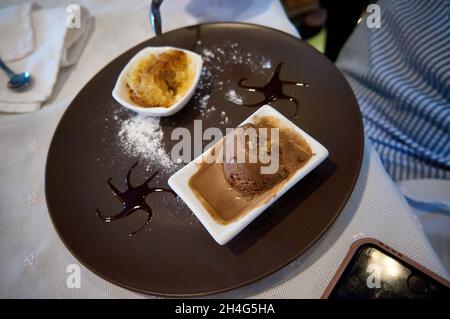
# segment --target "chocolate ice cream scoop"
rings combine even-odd
[[[268,174],[263,174],[262,167],[266,167],[271,164],[264,160],[258,149],[262,148],[262,154],[271,155],[276,155],[271,153],[271,142],[278,143],[278,141],[273,141],[270,132],[270,127],[266,127],[267,133],[260,142],[260,127],[257,127],[253,124],[246,124],[243,126],[239,127],[225,137],[224,142],[224,160],[223,169],[224,177],[231,186],[245,196],[253,196],[269,189],[288,176],[289,172],[280,156],[270,158],[278,161],[278,168],[275,172]],[[276,148],[277,153],[279,148]]]
[[[189,187],[215,220],[222,224],[228,224],[237,219],[253,208],[270,200],[282,186],[296,171],[306,164],[313,155],[311,148],[302,136],[292,129],[282,126],[277,118],[270,116],[254,117],[253,124],[247,124],[237,128],[231,133],[227,134],[223,141],[214,147],[214,158],[219,158],[223,155],[224,163],[217,161],[206,161],[200,164],[196,172],[189,178]],[[274,160],[275,156],[272,151],[278,151],[278,164],[277,169],[268,174],[263,174],[261,170],[271,166],[271,161],[267,162],[264,156],[260,157],[259,152],[255,152],[260,146],[263,154],[268,153],[270,160]],[[264,134],[261,128],[269,129],[274,128],[278,129],[278,138],[269,130]],[[260,132],[262,143],[259,143]]]

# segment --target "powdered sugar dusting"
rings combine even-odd
[[[170,158],[169,154],[165,150],[163,140],[164,135],[159,122],[160,122],[159,118],[142,115],[136,115],[121,121],[118,136],[120,145],[126,153],[135,157],[145,159],[155,164],[159,165],[162,169],[170,172],[177,166]]]
[[[240,105],[244,104],[243,99],[236,90],[232,89],[232,83],[230,82],[233,66],[242,65],[250,69],[252,73],[259,74],[265,74],[268,70],[272,68],[272,60],[268,57],[263,55],[259,52],[248,48],[243,48],[237,43],[228,41],[210,46],[198,41],[196,50],[202,56],[204,63],[200,80],[193,98],[194,109],[199,111],[202,117],[210,117],[216,109],[215,105],[210,105],[210,99],[213,94],[223,94],[225,99],[235,104]],[[225,118],[218,123],[226,124]],[[218,76],[224,80],[217,80]]]
[[[205,48],[202,52],[202,56],[206,58],[206,57],[209,58],[214,58],[215,56],[215,54],[210,50]]]
[[[272,68],[272,62],[270,58],[261,54],[260,52],[241,48],[238,43],[226,42],[201,49],[201,55],[206,65],[210,65],[215,72],[223,72],[231,65],[243,64],[249,67],[253,72],[262,73],[266,70]]]
[[[263,69],[271,69],[272,67],[272,63],[270,59],[268,59],[264,61],[261,66],[262,66]]]
[[[210,67],[205,65],[202,69],[200,79],[198,84],[197,89],[193,97],[194,105],[194,110],[198,110],[203,117],[206,113],[210,97],[210,93],[212,88],[212,84],[214,79],[214,75],[211,71]]]
[[[229,90],[226,94],[226,98],[231,102],[238,105],[242,105],[243,104],[243,100],[242,97],[237,94],[235,90]]]

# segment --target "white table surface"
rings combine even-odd
[[[82,266],[67,250],[56,233],[50,220],[45,200],[44,187],[44,175],[47,152],[55,128],[70,102],[91,77],[110,61],[121,53],[151,36],[146,12],[149,1],[99,1],[76,1],[86,6],[95,17],[95,29],[77,65],[61,72],[53,96],[40,111],[28,114],[0,114],[0,298],[46,298],[140,298],[145,296],[123,289],[103,280]],[[221,297],[231,297],[316,298],[320,296],[354,240],[362,236],[375,237],[443,276],[449,278],[426,238],[420,225],[394,184],[384,170],[378,156],[367,140],[360,178],[350,200],[336,222],[316,244],[297,260],[274,274],[249,286],[216,296]],[[208,0],[166,0],[162,7],[163,31],[207,21],[244,21],[273,27],[298,36],[295,28],[291,25],[277,0],[242,0],[234,7],[223,6],[231,1]],[[69,264],[78,264],[81,268],[81,287],[69,289],[66,284],[67,274],[66,269]],[[73,1],[36,1],[45,7],[73,3]]]

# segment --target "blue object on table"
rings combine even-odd
[[[368,29],[365,18],[361,21],[340,55],[337,65],[344,73],[353,88],[359,102],[363,116],[366,133],[380,155],[386,169],[395,180],[422,178],[450,179],[450,33],[449,10],[450,2],[446,0],[427,1],[419,0],[380,0],[381,28]]]

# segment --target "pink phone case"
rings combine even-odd
[[[403,254],[397,251],[380,241],[376,239],[372,238],[365,238],[358,240],[352,244],[349,251],[329,284],[320,299],[327,299],[333,290],[352,258],[356,252],[362,245],[367,244],[371,244],[375,246],[381,250],[392,254],[407,264],[417,269],[423,273],[449,288],[450,288],[450,281],[449,281],[426,268],[416,262]]]

